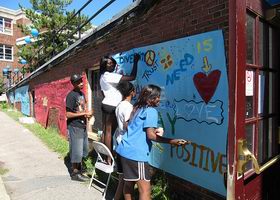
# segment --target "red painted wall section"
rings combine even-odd
[[[49,126],[47,121],[55,121],[57,127],[62,135],[66,137],[67,135],[66,112],[66,97],[69,92],[74,88],[68,78],[44,84],[39,85],[35,87],[35,118],[41,125],[45,127]],[[87,88],[86,90],[86,79],[84,74],[83,76],[84,87],[83,91],[86,95]],[[56,110],[55,115],[59,116],[53,116],[53,112],[50,111],[54,109]],[[51,120],[48,118],[52,118]]]
[[[66,111],[65,107],[66,103],[66,97],[69,92],[73,89],[73,87],[69,80],[70,79],[64,79],[62,80],[54,81],[47,84],[43,84],[35,87],[35,117],[36,119],[42,126],[47,127],[47,125],[49,114],[50,108],[56,108],[58,111],[58,115],[60,116],[57,116],[58,122],[57,121],[58,128],[62,135],[65,136],[67,135],[66,115]]]

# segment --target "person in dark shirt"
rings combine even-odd
[[[66,107],[67,127],[69,136],[69,140],[70,156],[72,167],[71,179],[79,181],[86,181],[89,179],[81,174],[82,163],[82,159],[88,155],[88,137],[86,128],[87,122],[87,118],[92,117],[92,111],[87,111],[85,97],[82,91],[81,91],[83,87],[83,83],[82,76],[77,74],[71,76],[70,80],[74,88],[71,92],[69,92],[66,98]]]

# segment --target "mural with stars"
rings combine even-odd
[[[192,143],[177,147],[166,144],[154,143],[150,159],[150,164],[167,172],[222,195],[226,195],[226,190],[224,184],[223,176],[226,171],[226,152],[228,125],[228,83],[226,66],[223,34],[221,30],[201,34],[147,46],[133,49],[126,52],[119,53],[113,56],[116,60],[118,64],[117,71],[123,74],[129,74],[132,68],[133,58],[133,53],[138,53],[142,56],[138,66],[137,78],[134,82],[138,94],[143,86],[150,84],[156,84],[162,88],[161,103],[157,109],[159,113],[159,126],[163,127],[165,131],[164,136],[172,138],[181,138],[192,141]]]

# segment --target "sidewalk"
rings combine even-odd
[[[74,181],[71,181],[68,171],[63,159],[60,159],[58,154],[52,152],[36,137],[28,130],[10,118],[5,113],[0,112],[1,129],[0,132],[0,163],[2,167],[9,170],[9,171],[2,176],[2,182],[0,176],[0,200],[27,200],[74,200],[78,199],[89,200],[98,200],[102,198],[101,193],[92,187],[89,191],[87,187],[89,183],[82,183]],[[5,195],[5,189],[8,195]]]

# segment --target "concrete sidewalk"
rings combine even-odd
[[[0,200],[25,200],[74,200],[78,199],[89,200],[97,200],[102,198],[101,193],[92,187],[89,191],[87,187],[87,183],[82,183],[74,181],[71,181],[68,171],[63,159],[60,159],[58,154],[49,150],[43,143],[28,130],[17,122],[10,118],[4,113],[0,111],[0,120],[1,124],[0,137],[0,161],[1,167],[10,170],[2,176],[2,182],[0,176]],[[5,189],[7,191],[8,197],[6,194]]]

